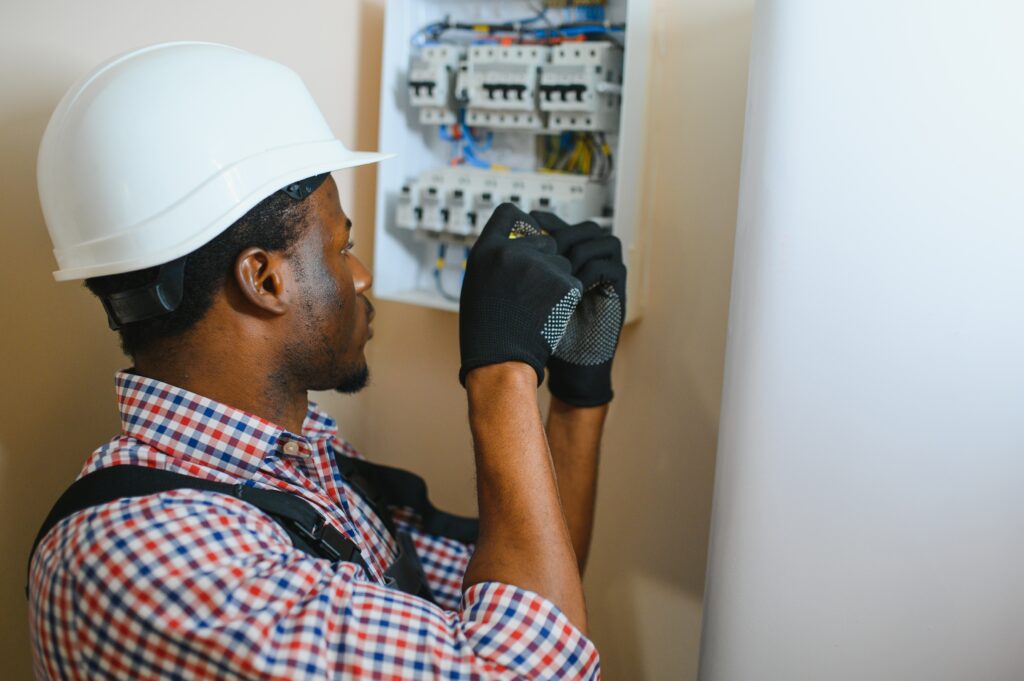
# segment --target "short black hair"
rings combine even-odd
[[[239,253],[250,246],[272,251],[288,251],[305,229],[310,205],[308,198],[298,201],[279,190],[263,200],[219,235],[187,256],[184,272],[183,298],[175,311],[153,318],[125,324],[119,329],[122,351],[133,358],[157,341],[180,336],[202,319],[210,308],[215,294],[223,285],[231,271]],[[156,281],[159,265],[147,269],[86,279],[85,286],[94,294],[100,297],[144,286]]]

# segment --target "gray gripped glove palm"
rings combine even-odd
[[[532,366],[537,373],[539,386],[543,380],[545,367],[553,350],[558,346],[571,316],[583,293],[580,281],[572,274],[569,259],[557,254],[556,240],[542,233],[534,219],[507,202],[497,208],[479,236],[469,255],[460,300],[460,342],[461,358],[460,381],[464,386],[467,373],[477,367],[510,361],[522,361]]]
[[[611,368],[625,316],[626,302],[626,269],[623,261],[621,243],[618,238],[609,235],[592,222],[569,225],[554,215],[535,211],[531,214],[542,228],[555,238],[559,254],[569,258],[574,275],[580,280],[584,293],[569,322],[561,341],[548,363],[549,389],[554,396],[569,404],[580,406],[595,406],[609,403],[613,396],[611,384]]]

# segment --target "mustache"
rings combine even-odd
[[[368,298],[364,296],[359,296],[365,307],[367,316],[370,317],[374,316],[375,309],[373,305]]]

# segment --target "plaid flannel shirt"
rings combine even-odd
[[[289,491],[311,503],[360,548],[370,574],[354,564],[317,559],[295,548],[278,523],[247,503],[222,494],[184,489],[144,497],[126,498],[76,513],[58,524],[39,545],[30,569],[30,619],[35,675],[42,679],[230,679],[368,678],[373,679],[599,678],[597,650],[551,602],[529,591],[495,581],[477,584],[462,593],[461,580],[474,547],[421,532],[412,513],[395,513],[396,523],[411,533],[438,605],[383,586],[383,574],[396,556],[396,545],[381,521],[342,477],[332,454],[360,455],[337,435],[336,424],[311,403],[300,435],[291,433],[260,418],[158,381],[121,371],[115,380],[124,433],[93,453],[80,475],[119,464],[145,465],[212,480]]]

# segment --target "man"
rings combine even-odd
[[[71,88],[52,118],[39,152],[40,195],[60,268],[57,279],[82,279],[101,300],[134,365],[116,378],[123,433],[91,455],[76,486],[124,471],[150,472],[175,481],[160,493],[144,493],[144,483],[61,517],[44,530],[31,560],[29,588],[35,674],[40,678],[596,678],[599,654],[588,639],[580,576],[590,540],[599,437],[611,395],[610,368],[624,313],[624,274],[618,242],[592,225],[567,226],[552,215],[528,216],[505,204],[489,220],[469,259],[460,309],[461,379],[467,391],[478,478],[479,532],[447,531],[465,525],[423,503],[394,501],[408,474],[385,471],[371,494],[359,480],[381,472],[338,436],[334,422],[306,399],[308,390],[358,391],[368,380],[364,346],[372,336],[371,275],[351,252],[354,228],[342,209],[330,171],[382,159],[381,155],[350,152],[334,139],[297,75],[279,65],[224,46],[182,42],[146,48],[110,61]],[[323,521],[304,535],[283,519],[296,502]],[[545,434],[535,392],[547,366],[553,398]],[[346,557],[316,555],[326,535],[334,536],[333,550]]]

